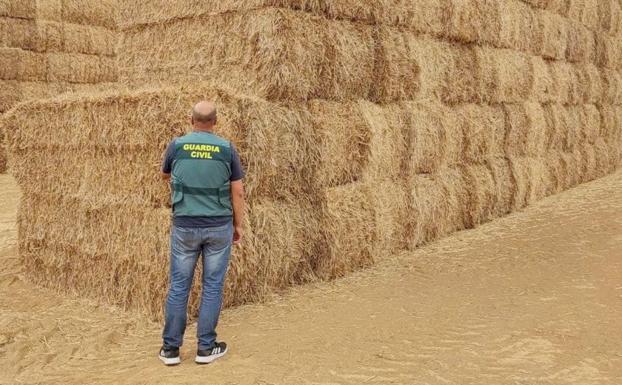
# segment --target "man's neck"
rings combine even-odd
[[[213,133],[213,129],[209,129],[199,128],[193,127],[193,131],[195,132],[204,133]]]

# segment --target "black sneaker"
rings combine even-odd
[[[225,355],[227,351],[227,347],[226,343],[222,342],[217,342],[214,347],[204,350],[197,350],[197,354],[195,360],[196,363],[201,364],[208,364]]]
[[[159,358],[164,364],[168,366],[177,365],[181,363],[180,355],[179,352],[179,348],[163,346],[160,351]]]

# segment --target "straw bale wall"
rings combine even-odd
[[[213,99],[219,104],[219,133],[236,143],[248,174],[245,182],[248,196],[247,239],[234,252],[225,290],[226,306],[256,301],[293,284],[338,277],[373,264],[386,255],[413,248],[460,230],[470,228],[520,209],[543,198],[612,172],[622,164],[622,52],[619,1],[411,0],[354,1],[258,0],[246,1],[140,0],[119,4],[120,41],[115,64],[104,45],[75,41],[51,32],[47,44],[63,47],[68,55],[98,55],[97,71],[55,71],[61,81],[88,85],[91,77],[115,79],[133,90],[63,96],[21,104],[4,117],[11,165],[25,195],[19,217],[19,246],[29,278],[44,285],[140,310],[161,319],[168,268],[168,236],[170,217],[168,187],[159,179],[159,166],[166,143],[187,130],[187,115],[196,99]],[[38,84],[42,68],[51,69],[50,59],[35,41],[24,41],[19,55],[0,55],[0,60],[26,60],[33,65],[6,72],[7,82],[28,77],[28,84]],[[17,12],[5,1],[0,15]],[[191,297],[192,312],[196,311],[198,287]],[[41,133],[36,123],[44,121],[48,128]]]
[[[6,119],[10,133],[9,146],[16,178],[24,190],[25,202],[20,214],[20,250],[30,277],[39,283],[139,309],[159,319],[167,274],[169,214],[167,188],[157,175],[161,151],[170,138],[187,130],[184,119],[193,101],[206,96],[216,100],[221,109],[219,133],[234,140],[248,169],[248,238],[243,247],[235,250],[226,290],[227,306],[259,300],[271,292],[296,283],[337,277],[372,264],[386,254],[417,246],[458,230],[469,228],[521,208],[546,196],[608,173],[619,165],[621,107],[605,109],[595,105],[540,104],[535,102],[499,107],[474,104],[451,108],[439,102],[404,102],[382,105],[366,102],[313,101],[292,106],[285,106],[209,85],[193,86],[181,91],[177,88],[151,90],[105,96],[63,98],[20,105]],[[35,123],[46,117],[48,124],[46,132],[38,131]],[[197,305],[197,289],[192,298],[193,310]]]
[[[590,68],[593,77],[602,77],[602,71],[613,71],[618,77],[622,58],[622,40],[615,36],[588,34],[569,35],[566,30],[557,28],[566,20],[547,11],[538,11],[542,20],[553,17],[539,35],[538,42],[525,43],[524,30],[540,25],[534,17],[529,25],[502,34],[503,29],[496,30],[493,37],[482,39],[459,39],[454,36],[423,35],[415,30],[386,25],[376,25],[324,18],[303,12],[279,8],[264,8],[168,20],[164,23],[128,26],[124,31],[119,62],[122,81],[133,85],[166,84],[195,79],[218,81],[271,100],[307,100],[317,98],[337,100],[355,100],[360,98],[382,103],[400,100],[414,100],[445,93],[447,103],[485,101],[489,103],[516,102],[526,99],[532,88],[554,91],[579,83],[574,77]],[[574,100],[559,100],[573,95],[552,95],[553,100],[568,103],[579,102]],[[447,90],[440,89],[447,76],[451,82]],[[480,45],[460,44],[482,41]],[[204,24],[209,24],[211,28],[200,28]]]
[[[49,97],[66,92],[77,92],[96,91],[106,89],[118,80],[116,54],[117,34],[115,1],[57,0],[1,0],[0,5],[0,114],[8,110],[20,101]],[[0,127],[0,172],[6,171],[6,161],[1,139],[2,135]]]

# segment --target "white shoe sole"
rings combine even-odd
[[[197,355],[195,359],[195,362],[199,364],[208,364],[214,361],[223,356],[227,353],[227,349],[223,352],[218,354],[211,355],[206,357],[199,356]]]
[[[171,358],[167,358],[162,356],[159,356],[159,358],[165,365],[170,366],[177,365],[181,363],[181,361],[180,357]]]

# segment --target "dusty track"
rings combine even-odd
[[[206,383],[239,384],[499,384],[622,384],[622,171],[547,200],[538,205],[472,231],[463,232],[419,250],[388,258],[380,266],[333,283],[297,288],[267,304],[242,307],[224,312],[219,334],[232,346],[227,358],[204,368],[195,365],[191,360],[195,342],[193,329],[188,331],[182,354],[185,361],[176,368],[164,368],[155,357],[160,343],[160,327],[139,316],[84,300],[62,297],[26,283],[20,273],[14,226],[18,190],[10,177],[0,175],[0,379],[0,384],[193,384]]]

